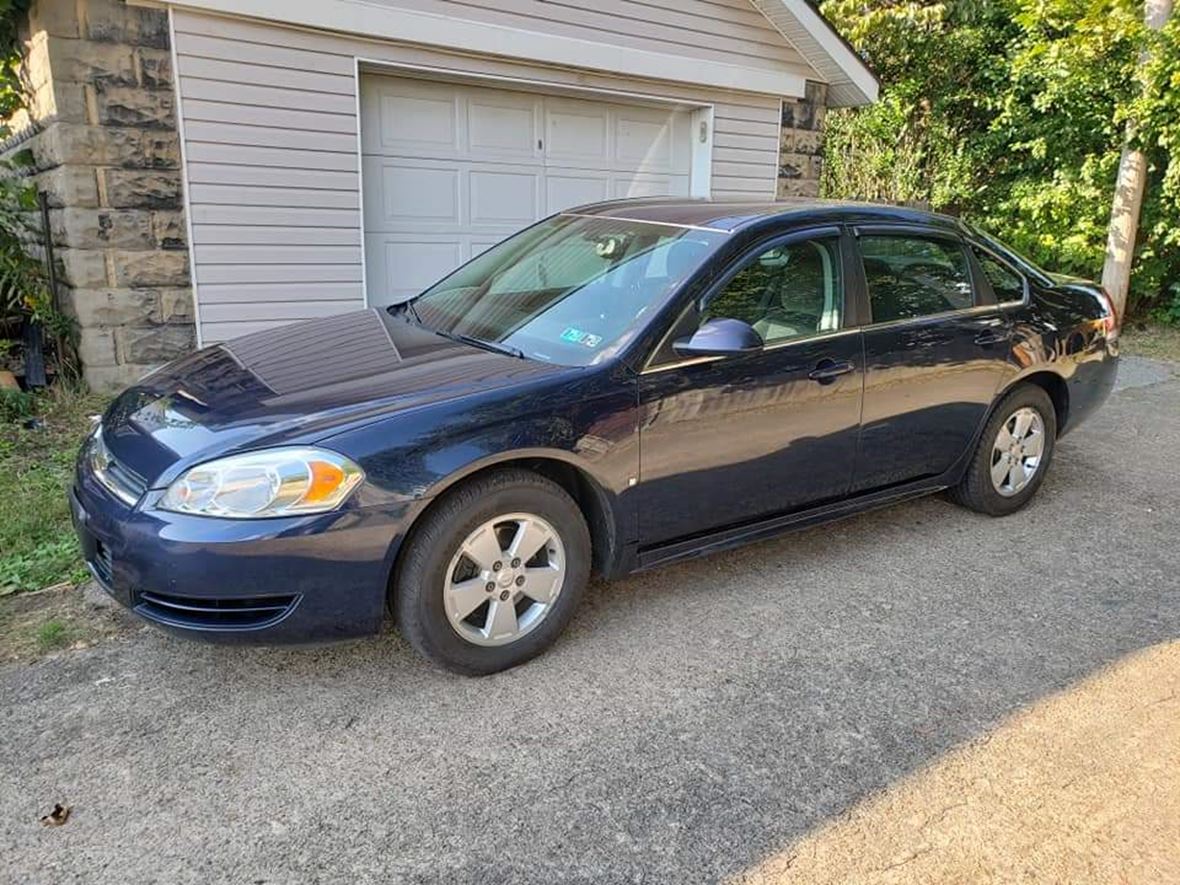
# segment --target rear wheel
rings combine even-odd
[[[972,460],[960,484],[949,491],[953,501],[973,510],[995,516],[1007,515],[1025,506],[1043,482],[1052,457],[1057,432],[1055,411],[1051,399],[1041,387],[1028,384],[1018,387],[1005,396],[995,410],[982,434]]]
[[[590,569],[590,541],[587,526],[575,502],[563,489],[541,476],[524,470],[504,470],[476,479],[445,495],[412,534],[399,568],[394,593],[394,611],[399,628],[414,648],[439,666],[469,675],[487,674],[512,667],[540,653],[555,640],[571,618],[585,588]]]

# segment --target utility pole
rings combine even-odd
[[[1119,317],[1124,317],[1129,288],[1130,276],[1141,207],[1147,175],[1147,161],[1143,152],[1133,147],[1136,125],[1134,120],[1128,120],[1125,145],[1122,154],[1115,187],[1105,260],[1102,277],[1102,284],[1111,297]],[[1150,30],[1158,31],[1164,26],[1172,12],[1173,0],[1144,0],[1144,22]],[[1140,55],[1139,64],[1142,69],[1148,58],[1146,50]]]

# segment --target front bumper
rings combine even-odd
[[[69,496],[75,526],[87,566],[98,581],[116,600],[144,619],[171,632],[208,641],[247,644],[281,644],[340,640],[377,633],[383,624],[388,577],[403,533],[406,513],[359,509],[314,516],[259,520],[228,520],[171,513],[127,505],[109,492],[82,466]]]

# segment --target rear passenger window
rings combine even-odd
[[[958,244],[942,239],[895,235],[866,235],[859,238],[869,295],[873,321],[879,323],[913,318],[972,307],[974,302],[965,251]]]
[[[975,254],[1000,303],[1023,301],[1025,292],[1023,278],[1017,273],[990,254],[976,249]]]

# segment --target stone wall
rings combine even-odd
[[[818,196],[822,165],[823,126],[826,110],[826,84],[808,81],[805,88],[805,97],[798,99],[784,99],[782,112],[777,193],[778,198]]]
[[[134,381],[148,369],[194,348],[195,339],[183,205],[178,135],[176,131],[167,12],[128,5],[119,0],[36,0],[27,18],[25,75],[32,93],[25,119],[12,121],[14,129],[27,124],[39,130],[8,153],[29,151],[35,165],[37,186],[49,195],[51,231],[59,265],[59,303],[76,317],[80,331],[80,353],[87,381],[96,389],[111,389]]]

